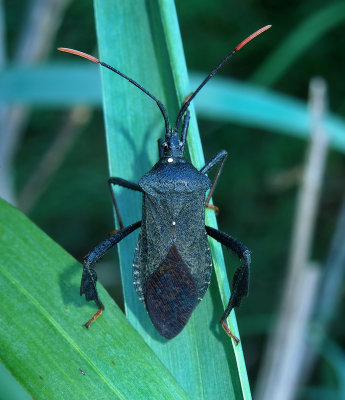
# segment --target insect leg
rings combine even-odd
[[[208,208],[214,209],[217,213],[219,211],[217,207],[209,204],[209,202],[215,189],[217,183],[222,170],[224,164],[228,154],[225,150],[222,150],[214,156],[200,171],[201,173],[205,174],[217,164],[220,163],[215,177],[213,182],[206,200],[205,205]]]
[[[120,229],[124,228],[122,220],[117,204],[115,197],[115,193],[112,185],[116,185],[129,189],[142,192],[142,190],[138,184],[116,177],[110,177],[108,180],[108,185],[112,198],[116,214],[119,224]],[[115,234],[118,231],[114,231]]]
[[[88,328],[93,321],[99,316],[104,308],[104,306],[99,298],[96,286],[97,279],[97,275],[95,271],[92,267],[109,249],[119,242],[129,234],[141,226],[141,220],[119,231],[108,238],[99,244],[84,257],[83,262],[83,270],[80,289],[80,295],[85,294],[86,300],[90,301],[94,300],[99,309],[92,318],[83,325]]]
[[[231,296],[228,304],[222,316],[220,321],[227,334],[233,338],[238,344],[239,339],[231,332],[226,322],[227,318],[234,307],[239,307],[243,297],[248,296],[250,275],[250,266],[251,260],[250,251],[241,242],[227,234],[216,229],[206,226],[206,230],[207,234],[234,252],[238,257],[244,261],[242,265],[235,271],[232,284]]]

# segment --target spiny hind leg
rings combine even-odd
[[[227,334],[235,340],[236,344],[239,344],[239,339],[232,333],[227,324],[226,320],[234,307],[239,307],[243,297],[247,297],[249,292],[250,270],[250,266],[251,260],[250,251],[238,240],[225,233],[210,227],[206,225],[206,230],[207,234],[234,252],[244,263],[235,271],[232,283],[232,289],[230,298],[227,306],[222,316],[220,321]]]

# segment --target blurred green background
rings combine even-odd
[[[251,249],[253,262],[250,295],[243,303],[237,314],[250,381],[253,388],[259,378],[269,334],[276,319],[285,282],[297,196],[308,140],[296,137],[296,131],[283,136],[284,127],[275,130],[256,127],[245,118],[233,118],[233,122],[207,115],[204,99],[199,111],[196,101],[198,120],[206,161],[221,149],[227,149],[229,156],[213,199],[220,210],[218,221],[220,229],[238,238]],[[218,73],[223,77],[229,77],[249,85],[259,85],[307,103],[310,79],[315,76],[324,77],[328,87],[328,109],[339,117],[345,118],[345,83],[343,77],[345,61],[345,6],[341,1],[267,1],[175,0],[188,68],[192,72],[207,74],[234,46],[259,27],[272,23],[272,29],[249,45]],[[71,100],[33,104],[24,103],[28,112],[21,125],[15,145],[10,178],[13,182],[12,200],[39,226],[79,260],[113,228],[112,206],[106,183],[108,172],[101,101],[93,99],[75,105],[78,109],[71,112]],[[300,399],[343,398],[344,392],[339,377],[344,376],[345,358],[343,347],[345,341],[344,310],[344,283],[338,280],[337,293],[327,318],[327,340],[331,342],[327,356],[318,353],[312,368],[302,378],[297,394]],[[58,46],[70,47],[98,56],[92,1],[71,0],[61,9],[56,32],[47,45],[46,56],[39,57],[32,63],[37,66],[66,66],[75,65],[85,66],[84,61],[72,59],[55,51]],[[328,277],[323,271],[337,223],[343,195],[345,166],[343,152],[330,147],[315,228],[311,260],[317,261],[321,272],[321,285]],[[20,62],[15,62],[19,39],[31,1],[6,0],[1,2],[4,19],[2,62],[4,74]],[[121,305],[121,285],[115,250],[102,261],[100,279]],[[52,98],[61,90],[61,77],[52,76],[49,85]],[[231,277],[238,260],[226,252]],[[220,98],[207,98],[207,86],[203,89],[205,98],[216,108]],[[270,57],[280,49],[284,50],[270,65]],[[17,85],[18,94],[12,93],[14,98],[19,99],[24,87]],[[7,105],[4,94],[0,100],[3,108]],[[299,31],[304,35],[292,36]],[[63,88],[68,93],[70,85]],[[46,156],[46,163],[39,167]]]

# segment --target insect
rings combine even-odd
[[[85,325],[87,328],[101,313],[104,308],[96,289],[97,275],[93,266],[109,249],[135,230],[141,228],[134,256],[133,267],[133,283],[139,298],[144,304],[154,326],[162,336],[171,339],[181,332],[196,307],[203,297],[210,284],[212,264],[207,235],[210,236],[231,250],[244,262],[234,273],[231,296],[220,321],[227,334],[238,344],[239,340],[229,329],[226,320],[233,308],[239,306],[243,297],[248,295],[250,264],[251,260],[249,250],[238,240],[225,233],[205,225],[205,207],[216,209],[209,202],[218,180],[228,153],[224,149],[218,153],[199,171],[184,157],[184,153],[190,117],[188,109],[191,102],[202,88],[229,59],[247,43],[270,27],[270,24],[255,32],[239,44],[232,52],[228,54],[185,101],[178,114],[174,127],[170,126],[167,113],[163,104],[139,84],[113,67],[88,54],[68,48],[59,48],[59,50],[77,55],[104,66],[129,81],[156,102],[163,116],[165,123],[165,139],[158,140],[159,159],[152,169],[141,178],[138,183],[133,183],[117,177],[111,177],[108,182],[119,224],[121,228],[93,249],[84,257],[80,293],[85,295],[87,301],[95,301],[99,309]],[[116,185],[142,193],[142,219],[124,228],[117,205],[114,190]],[[213,183],[206,174],[217,164],[218,168]]]

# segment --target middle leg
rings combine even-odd
[[[132,190],[142,192],[142,191],[141,187],[137,184],[123,179],[118,177],[110,177],[108,180],[108,185],[111,195],[116,214],[118,221],[120,230],[124,228],[122,220],[117,204],[115,196],[115,194],[113,186],[116,185]],[[114,231],[115,234],[118,231]]]

